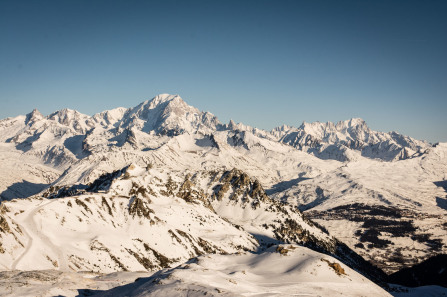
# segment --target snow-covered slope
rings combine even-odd
[[[128,168],[125,172],[118,172],[110,178],[104,177],[94,184],[91,192],[78,193],[74,190],[68,190],[62,195],[62,189],[57,190],[58,195],[70,197],[55,199],[31,198],[2,203],[0,237],[1,235],[0,265],[5,269],[18,269],[25,270],[40,269],[83,270],[100,272],[154,270],[166,267],[204,253],[232,253],[243,249],[252,250],[256,248],[257,242],[251,235],[237,228],[217,215],[207,201],[197,193],[197,197],[182,197],[182,195],[196,195],[194,191],[184,188],[178,190],[175,186],[179,181],[169,172],[161,172],[145,175],[146,169],[136,168],[132,170]],[[107,185],[111,188],[105,193]]]
[[[12,144],[2,143],[0,141],[0,201],[15,198],[25,198],[38,193],[42,191],[58,178],[62,172],[58,168],[54,168],[45,164],[37,157],[30,155],[25,155],[20,151],[16,150]]]
[[[447,161],[447,144],[438,144],[421,157],[395,162],[380,162],[366,159],[348,163],[338,169],[311,179],[301,180],[283,191],[272,193],[273,197],[297,205],[300,209],[305,210],[308,216],[327,228],[332,234],[346,243],[360,254],[371,260],[387,272],[394,272],[404,267],[410,266],[436,254],[446,253],[447,233],[447,222],[445,218],[447,207],[446,183]]]
[[[56,296],[73,297],[83,297],[92,296],[92,292],[99,291],[105,291],[115,287],[134,282],[134,280],[140,277],[148,277],[152,273],[144,272],[116,272],[108,274],[96,273],[84,271],[85,272],[72,272],[53,270],[45,270],[23,271],[15,270],[13,271],[0,271],[0,297],[52,297]]]
[[[70,187],[53,186],[41,195],[47,198],[32,198],[3,202],[2,207],[0,235],[2,239],[0,262],[4,269],[58,269],[65,270],[107,272],[122,270],[138,271],[144,269],[151,271],[170,266],[203,253],[232,253],[242,250],[262,250],[273,244],[284,242],[297,243],[334,256],[376,281],[384,281],[383,273],[373,267],[347,247],[307,219],[295,208],[269,199],[258,180],[250,178],[246,173],[236,169],[229,171],[215,171],[181,172],[148,166],[144,168],[133,165],[122,170],[102,176],[89,185],[74,185]]]
[[[305,295],[332,296],[391,296],[390,294],[332,257],[295,245],[282,245],[273,247],[261,254],[213,255],[201,256],[175,268],[161,271],[148,278],[139,279],[134,283],[113,289],[94,296],[133,296],[137,297],[162,296],[297,296]]]

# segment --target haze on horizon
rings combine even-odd
[[[434,142],[447,141],[447,2],[441,1],[184,1],[19,1],[6,0],[0,3],[0,119],[26,113],[36,108],[46,115],[61,108],[72,108],[89,115],[120,106],[131,107],[160,93],[179,94],[188,104],[213,113],[223,122],[234,121],[268,130],[283,124],[298,126],[304,121],[335,122],[355,117],[363,118],[372,129],[386,132],[394,130],[409,136]]]

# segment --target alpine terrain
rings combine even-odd
[[[26,115],[0,120],[0,296],[291,296],[313,294],[324,296],[388,296],[437,295],[445,293],[444,267],[434,259],[443,259],[447,251],[447,143],[432,144],[393,132],[385,133],[371,130],[363,119],[356,118],[336,123],[304,123],[298,127],[283,126],[267,131],[231,121],[227,124],[222,123],[212,114],[190,106],[177,95],[161,94],[132,108],[118,108],[90,116],[66,108],[46,116],[35,110]],[[421,267],[430,280],[410,278]]]

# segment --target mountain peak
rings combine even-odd
[[[344,127],[352,127],[363,126],[367,126],[366,122],[361,118],[351,118],[351,119],[343,121],[338,122],[336,126],[339,127],[339,126]]]
[[[274,128],[273,127],[272,131],[282,131],[280,132],[288,131],[292,129],[293,129],[293,127],[285,124],[282,125]]]
[[[33,109],[33,111],[32,112],[27,114],[26,117],[25,124],[28,124],[30,122],[34,122],[43,118],[44,117],[37,109]]]
[[[47,118],[51,120],[58,121],[59,123],[67,125],[68,123],[72,121],[77,120],[83,117],[87,118],[89,117],[75,110],[64,108],[49,115]]]
[[[166,117],[169,113],[173,113],[178,115],[182,115],[186,110],[194,109],[198,113],[199,111],[195,108],[187,104],[179,95],[164,94],[160,94],[149,100],[144,101],[134,108],[133,107],[132,113],[136,114],[140,118],[146,120],[150,118],[159,117]]]
[[[152,108],[156,106],[167,102],[174,101],[180,102],[184,102],[182,98],[178,95],[166,94],[159,94],[152,99],[148,101],[148,102]]]
[[[144,101],[134,108],[132,109],[132,113],[137,114],[139,118],[147,119],[150,113],[157,112],[155,113],[166,114],[170,112],[179,113],[181,114],[183,110],[190,109],[196,109],[188,105],[179,95],[164,94],[160,94],[149,100]]]
[[[363,119],[359,118],[351,118],[351,119],[343,121],[341,121],[336,124],[335,125],[335,129],[340,132],[347,131],[351,131],[348,133],[353,134],[351,133],[356,133],[355,135],[350,135],[354,138],[356,138],[360,136],[362,139],[361,135],[357,135],[357,133],[366,133],[370,133],[370,129],[367,124]]]
[[[56,117],[66,117],[81,116],[82,114],[76,110],[68,109],[70,108],[65,108],[60,110],[59,110],[53,113],[48,116],[51,120],[52,119]]]
[[[329,130],[333,130],[335,126],[332,122],[323,123],[318,121],[309,123],[304,121],[303,122],[298,129],[304,131],[304,132],[313,136],[323,137],[324,134]]]
[[[164,94],[160,94],[149,100],[143,102],[129,111],[125,116],[120,128],[135,127],[145,132],[154,131],[159,134],[176,135],[181,134],[185,132],[192,133],[199,131],[208,133],[215,130],[219,122],[215,116],[210,113],[205,113],[192,106],[188,105],[179,95]]]
[[[341,132],[347,129],[364,130],[369,130],[369,128],[364,120],[360,118],[352,118],[348,120],[340,121],[335,124],[333,122],[329,122],[323,123],[318,121],[309,123],[304,121],[299,128],[299,129],[304,131],[309,134],[311,134],[315,136],[321,134],[325,134],[331,132]]]
[[[257,129],[252,127],[239,122],[240,123],[237,123],[231,119],[227,125],[225,125],[226,129],[231,130],[248,131],[254,131],[256,130],[260,131]]]
[[[228,129],[233,130],[235,130],[237,127],[237,125],[231,118],[228,125]]]

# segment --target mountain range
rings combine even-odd
[[[446,252],[447,210],[447,143],[432,144],[393,132],[385,133],[371,130],[363,120],[356,118],[336,123],[304,123],[298,127],[283,126],[267,131],[232,122],[224,125],[212,114],[190,106],[177,95],[161,94],[132,108],[118,108],[90,116],[66,108],[44,117],[37,109],[26,115],[0,120],[0,194],[2,199],[0,214],[0,266],[4,271],[20,270],[29,271],[47,269],[70,272],[112,273],[118,271],[161,271],[141,287],[142,296],[157,296],[149,283],[157,279],[176,279],[185,285],[179,287],[166,283],[165,293],[193,289],[195,285],[171,268],[201,256],[221,254],[209,261],[235,261],[234,254],[259,255],[262,264],[266,256],[290,243],[305,254],[304,258],[296,258],[298,267],[310,259],[327,259],[327,263],[340,263],[387,289],[387,275]],[[248,292],[259,290],[253,279],[236,279],[250,283]],[[256,261],[247,255],[243,265],[258,272],[260,268],[246,263]],[[221,291],[234,296],[236,289],[223,285]],[[285,271],[269,271],[269,277],[280,277]],[[200,292],[214,293],[212,286],[205,289],[200,285]],[[325,264],[325,276],[336,267]],[[307,279],[313,275],[299,275],[299,279]],[[231,269],[223,265],[219,273]],[[320,268],[322,260],[313,264]]]

